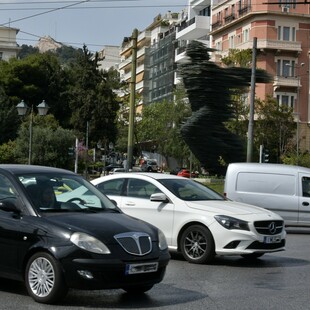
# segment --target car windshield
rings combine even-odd
[[[74,212],[81,211],[85,212],[120,211],[115,205],[115,204],[88,182],[81,177],[76,175],[66,174],[57,174],[37,173],[35,174],[19,175],[19,180],[23,185],[35,209],[42,213],[51,212]]]
[[[204,185],[198,182],[192,180],[186,179],[180,178],[182,179],[159,179],[158,181],[166,187],[170,191],[176,196],[181,199],[187,201],[192,201],[213,200],[225,200],[225,198],[216,192]]]

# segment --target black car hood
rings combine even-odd
[[[44,218],[55,225],[60,226],[73,232],[83,232],[93,236],[107,243],[115,243],[114,235],[126,232],[144,232],[149,234],[153,240],[157,240],[157,235],[156,228],[145,222],[121,213],[113,213],[106,212],[102,213],[76,213],[54,214]]]

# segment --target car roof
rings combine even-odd
[[[10,172],[12,174],[36,173],[59,173],[74,174],[73,172],[68,170],[53,167],[34,165],[13,164],[0,164],[0,171],[2,170]]]
[[[142,179],[148,178],[157,180],[164,179],[182,179],[186,180],[186,178],[174,175],[163,173],[159,173],[153,172],[155,173],[149,172],[132,172],[128,173],[124,172],[126,173],[119,173],[100,177],[92,180],[91,182],[94,184],[100,183],[100,182],[108,179],[121,178],[130,178],[134,177],[139,178],[144,178]]]

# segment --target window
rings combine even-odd
[[[152,194],[161,192],[156,186],[149,182],[144,180],[136,179],[128,179],[127,190],[127,196],[140,198],[149,199]]]
[[[290,27],[285,27],[287,26],[283,27],[283,40],[288,41],[290,40]]]
[[[234,48],[234,44],[235,46],[234,41],[234,36],[233,35],[229,37],[229,48]]]
[[[290,108],[294,108],[295,96],[297,95],[293,93],[289,94],[285,93],[277,93],[277,101],[280,106],[284,106],[284,105]]]
[[[249,29],[244,29],[243,32],[243,42],[245,42],[249,41]]]
[[[2,200],[8,198],[16,198],[15,192],[13,187],[11,183],[7,177],[3,175],[0,175],[0,200]]]
[[[290,77],[294,77],[295,75],[295,60],[283,59],[278,59],[277,62],[277,76]]]
[[[121,196],[123,191],[123,185],[125,180],[123,179],[116,179],[118,180],[113,180],[106,182],[101,183],[97,185],[97,187],[103,194],[108,195],[116,195]]]
[[[211,13],[211,7],[209,6],[205,8],[200,11],[199,14],[201,16],[211,16],[210,11]]]
[[[222,45],[220,41],[218,42],[216,42],[216,50],[221,51],[222,51]]]
[[[278,40],[289,41],[295,41],[296,39],[296,28],[294,27],[282,26],[278,26]]]
[[[305,197],[310,197],[310,178],[308,177],[302,177],[302,189],[303,193],[302,196]]]

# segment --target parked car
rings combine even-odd
[[[226,196],[230,199],[259,206],[270,210],[279,214],[284,220],[286,226],[310,226],[310,215],[309,211],[310,199],[310,169],[303,167],[279,164],[255,163],[233,163],[228,166],[225,179],[224,191]]]
[[[196,178],[198,175],[194,172],[190,172],[190,170],[186,169],[182,169],[176,174],[179,176],[185,177],[188,178]]]
[[[158,165],[156,160],[152,159],[147,159],[146,161],[145,159],[141,165],[141,167],[142,171],[147,172],[157,172],[158,170]]]
[[[104,167],[103,166],[103,171],[107,172],[108,174],[112,169],[117,168],[123,168],[123,165],[122,164],[112,163],[114,164],[110,164]]]
[[[249,258],[256,258],[268,253],[285,250],[286,233],[283,220],[280,216],[270,211],[253,206],[227,200],[221,195],[207,187],[191,179],[162,173],[132,173],[130,174],[116,174],[95,179],[91,181],[100,191],[115,201],[120,208],[126,213],[155,225],[163,231],[166,237],[170,251],[177,251],[182,253],[185,259],[192,263],[206,263],[211,262],[215,255],[239,255]]]
[[[2,254],[0,261],[0,277],[23,281],[29,294],[35,301],[43,303],[54,303],[64,298],[69,288],[82,289],[110,289],[121,288],[130,293],[146,292],[163,279],[170,257],[164,234],[154,226],[126,215],[111,201],[91,184],[80,176],[66,170],[48,167],[25,165],[0,165],[0,250]],[[85,192],[89,200],[83,200]]]

